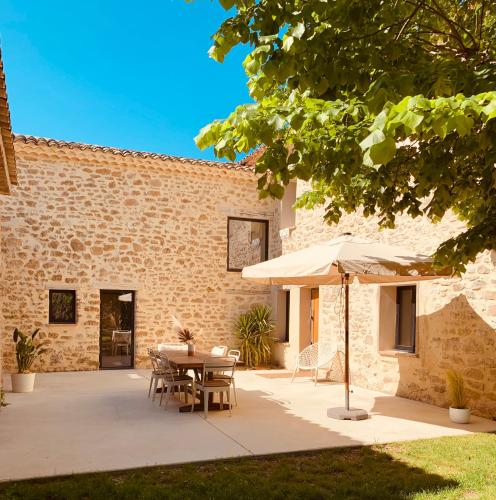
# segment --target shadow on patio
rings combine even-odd
[[[398,356],[399,382],[397,396],[407,395],[412,399],[418,399],[438,406],[447,404],[445,372],[453,367],[462,374],[464,378],[470,407],[476,412],[496,416],[496,400],[491,389],[495,384],[492,375],[496,364],[481,364],[481,358],[490,359],[490,354],[481,355],[487,350],[493,351],[496,340],[496,332],[474,309],[465,295],[461,294],[452,299],[443,307],[436,312],[418,317],[421,347],[424,353],[421,358]],[[411,412],[407,405],[398,408],[390,404],[387,398],[376,398],[373,411],[379,414],[433,424],[438,420],[436,414],[428,412],[422,413]],[[463,429],[462,425],[452,424],[446,416],[443,426]]]

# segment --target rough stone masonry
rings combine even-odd
[[[48,340],[48,352],[37,361],[34,369],[39,371],[92,370],[99,368],[100,289],[136,290],[135,333],[135,363],[138,368],[147,364],[147,348],[162,342],[177,341],[170,319],[172,313],[197,333],[197,348],[206,349],[217,344],[234,346],[233,323],[236,317],[255,303],[271,303],[270,288],[251,284],[242,280],[239,272],[227,272],[227,218],[231,216],[269,220],[269,256],[276,256],[280,251],[278,232],[278,205],[272,200],[258,200],[255,177],[251,169],[241,166],[139,153],[18,136],[15,142],[19,182],[10,195],[0,199],[2,268],[1,287],[4,334],[2,339],[4,371],[14,371],[15,359],[11,333],[15,327],[28,332],[40,327],[42,339]],[[48,324],[48,289],[75,289],[77,294],[77,323],[73,325]]]

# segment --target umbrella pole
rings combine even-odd
[[[349,395],[350,397],[350,380],[349,357],[349,277],[349,273],[345,273],[342,277],[345,289],[345,308],[344,313],[345,345],[344,376],[345,398],[345,407],[329,408],[327,411],[327,415],[331,418],[343,420],[363,420],[368,418],[368,414],[365,410],[354,408],[350,408]]]
[[[345,333],[345,358],[344,375],[345,397],[345,409],[349,411],[350,376],[349,369],[349,275],[347,272],[344,276],[345,294],[345,309],[344,313]]]

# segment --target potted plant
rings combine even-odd
[[[177,318],[173,316],[172,319],[174,325],[178,336],[179,341],[187,344],[188,352],[188,356],[193,356],[195,352],[194,338],[194,334],[190,329],[183,327]]]
[[[0,387],[0,410],[4,407],[8,406],[10,404],[6,402],[5,397],[5,392],[2,387],[1,389]]]
[[[470,422],[470,410],[467,406],[467,401],[464,380],[460,373],[450,369],[446,374],[450,399],[449,416],[452,422],[460,424],[465,424]]]
[[[35,342],[35,338],[39,331],[37,328],[31,335],[25,335],[16,328],[13,334],[13,339],[16,344],[16,358],[19,372],[11,375],[13,392],[32,392],[34,386],[35,374],[30,371],[31,366],[36,358],[47,350],[43,348],[44,342]]]
[[[271,355],[272,335],[274,329],[274,325],[270,318],[272,313],[271,308],[265,305],[255,305],[246,313],[240,315],[236,321],[234,333],[238,340],[241,357],[248,368],[254,368],[262,364],[266,364],[270,362]]]

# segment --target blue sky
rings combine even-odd
[[[191,157],[214,158],[213,150],[199,151],[192,140],[201,127],[216,118],[223,118],[237,105],[249,101],[245,75],[241,63],[249,49],[245,47],[237,48],[222,65],[210,59],[207,52],[211,44],[210,38],[227,14],[217,1],[199,0],[189,3],[184,0],[150,0],[146,2],[107,0],[64,1],[58,0],[0,0],[0,35],[14,132],[40,136]]]

